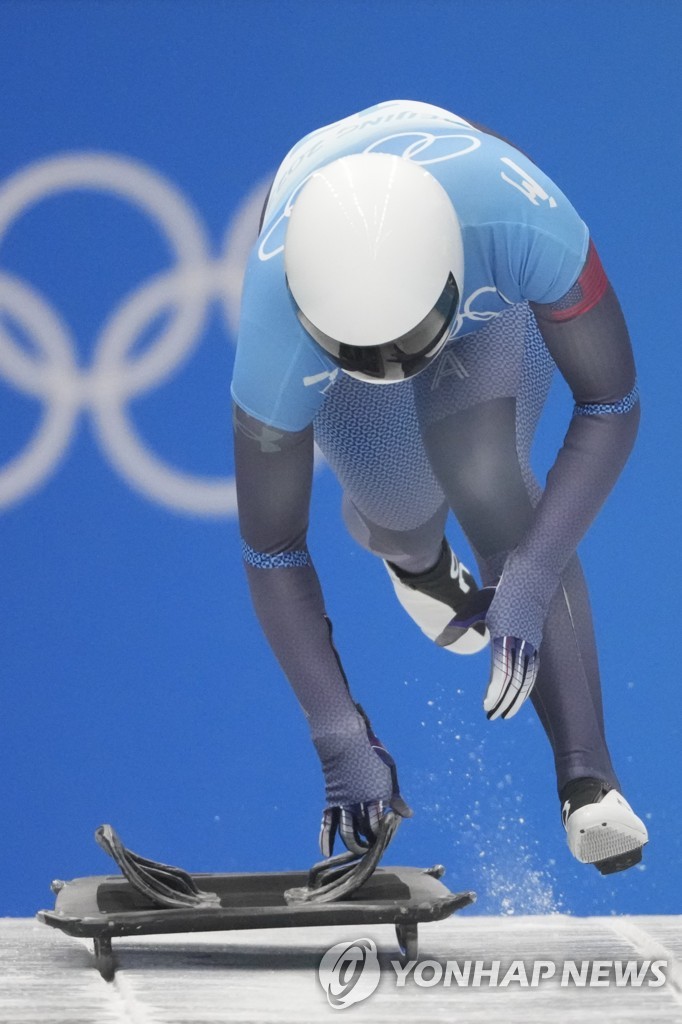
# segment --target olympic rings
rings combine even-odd
[[[39,488],[58,467],[68,449],[80,413],[91,414],[102,450],[126,481],[146,497],[175,511],[208,517],[235,515],[236,496],[234,479],[193,476],[171,467],[145,446],[131,422],[125,405],[134,397],[159,386],[190,356],[201,340],[206,315],[212,302],[220,302],[233,336],[236,332],[243,275],[268,185],[259,182],[242,202],[226,232],[222,255],[212,259],[200,218],[178,189],[159,174],[138,161],[112,154],[83,152],[49,158],[22,169],[0,185],[0,247],[9,228],[31,207],[48,197],[76,189],[108,193],[136,207],[153,221],[171,249],[176,266],[140,285],[113,310],[97,338],[92,365],[83,369],[77,365],[75,340],[67,325],[36,288],[0,269],[0,314],[18,325],[33,342],[40,357],[34,357],[14,341],[6,325],[0,319],[0,376],[19,392],[40,399],[44,405],[43,419],[21,453],[0,468],[0,508],[17,503]],[[130,355],[146,327],[166,309],[172,313],[160,335],[137,356]]]

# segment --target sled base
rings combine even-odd
[[[418,952],[418,924],[443,919],[475,901],[477,895],[470,891],[453,893],[440,881],[445,869],[439,864],[431,868],[399,867],[378,868],[359,890],[347,899],[331,903],[304,903],[291,905],[286,902],[285,891],[307,885],[309,872],[279,872],[240,874],[192,874],[198,887],[218,894],[220,906],[160,909],[133,888],[125,878],[116,875],[87,877],[51,884],[56,896],[55,909],[39,911],[39,921],[73,936],[93,939],[96,964],[105,979],[112,980],[115,969],[112,939],[124,936],[219,931],[246,929],[341,925],[394,924],[401,952],[406,959],[416,959]]]

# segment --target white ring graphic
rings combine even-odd
[[[373,152],[380,151],[383,146],[397,139],[413,139],[412,143],[405,143],[401,153],[397,154],[422,166],[448,161],[465,155],[478,149],[481,145],[481,140],[473,135],[464,132],[450,133],[433,133],[421,131],[395,133],[385,137],[369,145],[364,152]],[[446,142],[445,148],[446,152],[438,156],[429,158],[416,159],[421,153],[430,149],[441,142]],[[453,140],[457,140],[456,145],[452,145]]]
[[[421,166],[425,166],[455,159],[477,150],[481,145],[481,140],[473,135],[462,131],[453,133],[434,133],[423,131],[410,131],[390,134],[365,147],[364,153],[384,151],[408,159]],[[264,233],[259,244],[258,254],[261,261],[266,262],[284,251],[285,223],[290,217],[296,197],[306,183],[315,173],[314,169],[308,174],[294,187],[287,200],[282,211]],[[446,151],[431,157],[420,155],[435,149],[436,153],[440,148]],[[404,140],[397,146],[392,145],[396,140]]]
[[[235,480],[192,476],[167,465],[144,445],[131,424],[125,406],[130,399],[160,385],[187,359],[201,340],[203,324],[211,301],[223,304],[231,330],[236,328],[241,285],[249,249],[256,236],[258,216],[267,187],[259,183],[245,200],[227,234],[224,257],[212,261],[200,219],[181,193],[156,172],[130,159],[103,153],[83,153],[51,158],[25,168],[0,185],[0,245],[8,230],[27,209],[44,199],[72,189],[104,191],[136,206],[154,222],[168,244],[175,263],[173,269],[149,279],[115,309],[99,334],[91,367],[83,369],[76,364],[74,338],[45,298],[27,284],[6,273],[0,273],[0,373],[17,390],[45,403],[43,421],[23,451],[0,469],[0,508],[22,500],[54,472],[68,448],[78,415],[83,411],[91,413],[102,449],[124,478],[145,496],[176,511],[205,516],[234,515],[236,509]],[[158,314],[167,310],[173,313],[160,335],[137,356],[130,356],[137,339]],[[41,358],[33,357],[13,340],[4,324],[8,321],[18,324],[39,350]]]
[[[274,249],[269,249],[268,244],[272,237],[284,222],[289,219],[292,211],[294,202],[296,197],[308,180],[312,177],[315,172],[311,172],[300,182],[295,187],[289,196],[282,212],[273,222],[263,236],[259,244],[258,254],[260,260],[264,262],[274,257],[283,252],[284,248],[284,229],[280,234],[280,240]]]
[[[5,274],[0,274],[0,308],[21,325],[37,344],[46,360],[36,366],[8,337],[0,323],[0,370],[9,381],[24,392],[40,398],[45,402],[45,412],[41,425],[24,452],[10,461],[0,472],[0,506],[11,505],[36,489],[57,467],[70,442],[78,410],[77,387],[72,387],[79,374],[73,360],[71,341],[65,328],[56,316],[37,294],[21,283]]]

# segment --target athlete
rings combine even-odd
[[[359,544],[382,560],[401,605],[432,641],[453,653],[474,653],[490,642],[492,667],[483,703],[488,719],[511,718],[529,696],[553,748],[562,815],[572,855],[608,874],[639,862],[648,831],[622,796],[605,740],[599,672],[587,592],[576,550],[630,454],[637,430],[639,407],[633,356],[623,315],[585,225],[558,187],[529,158],[501,137],[446,110],[419,102],[391,100],[308,134],[287,154],[275,177],[247,269],[233,382],[236,476],[244,560],[253,601],[262,627],[306,714],[327,783],[320,846],[330,856],[336,834],[358,855],[372,845],[385,810],[412,814],[400,793],[395,764],[350,694],[306,540],[315,440],[342,484],[344,522]],[[576,400],[564,442],[542,490],[529,467],[530,443],[557,364]],[[482,583],[481,590],[444,539],[448,512],[455,514],[474,552]]]

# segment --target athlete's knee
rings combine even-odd
[[[452,476],[452,485],[449,491],[452,509],[479,555],[487,557],[501,551],[507,551],[516,546],[531,522],[532,506],[517,462],[510,464],[496,456],[491,458],[489,454],[477,460],[472,460],[457,468]]]
[[[512,397],[489,400],[452,415],[427,430],[427,450],[435,473],[452,509],[479,554],[488,556],[516,545],[530,522],[532,506],[516,448],[516,403]]]
[[[361,547],[383,559],[396,563],[410,571],[416,566],[415,571],[433,564],[438,555],[442,541],[447,513],[447,506],[444,501],[436,512],[417,526],[405,529],[394,528],[377,523],[361,512],[345,492],[342,501],[342,515],[346,526],[351,536]]]
[[[495,512],[500,505],[504,505],[502,491],[505,487],[509,473],[509,467],[499,453],[486,450],[478,453],[472,453],[474,457],[453,466],[451,471],[452,491],[461,507],[466,507],[473,514]]]

